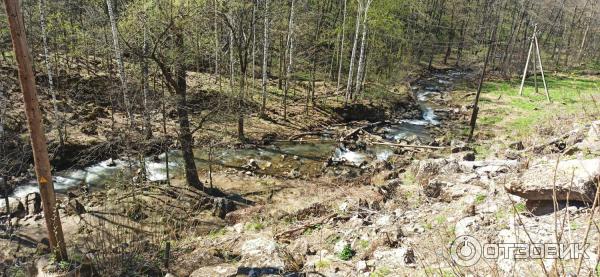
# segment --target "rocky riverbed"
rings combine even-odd
[[[583,124],[566,134],[537,145],[526,145],[519,141],[510,141],[508,149],[481,156],[473,146],[449,135],[453,125],[468,113],[468,107],[458,105],[460,97],[452,92],[452,84],[464,77],[450,70],[437,72],[412,83],[417,108],[413,115],[400,118],[347,123],[311,131],[310,136],[248,147],[213,149],[210,158],[205,148],[197,151],[198,164],[208,187],[217,187],[226,197],[216,197],[186,187],[182,182],[177,151],[169,152],[170,186],[164,185],[167,154],[145,158],[148,181],[130,185],[122,179],[131,164],[123,160],[108,161],[77,171],[64,173],[75,183],[60,200],[64,231],[70,239],[70,250],[84,262],[102,266],[95,268],[99,273],[118,275],[116,270],[129,267],[150,276],[300,276],[428,276],[537,275],[541,272],[587,275],[594,272],[599,258],[596,199],[600,162],[595,156],[600,146],[597,122]],[[586,246],[584,259],[525,258],[501,254],[477,258],[473,264],[464,265],[464,256],[457,256],[472,239],[480,245],[555,244]],[[9,243],[0,254],[2,259],[14,261],[15,253],[44,251],[42,220],[35,199],[13,203],[11,228],[18,228],[18,239],[29,247],[22,248]],[[96,181],[101,190],[81,190],[81,183],[93,185]],[[35,262],[19,258],[36,270],[42,267]],[[215,166],[208,176],[208,164]]]

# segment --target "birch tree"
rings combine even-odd
[[[46,10],[46,5],[45,0],[39,0],[40,18],[40,24],[42,35],[42,39],[44,51],[44,58],[48,80],[48,88],[50,92],[52,99],[52,104],[55,118],[54,127],[56,129],[59,141],[60,148],[64,147],[64,139],[63,130],[64,126],[63,117],[59,112],[56,94],[54,88],[53,76],[52,71],[52,58],[49,50],[47,38],[46,23],[46,18],[45,14]]]
[[[125,110],[129,121],[130,126],[133,126],[133,119],[130,107],[128,91],[127,80],[124,63],[121,50],[120,48],[116,21],[112,5],[112,0],[106,0],[106,1],[113,40],[113,45],[115,57],[117,60],[117,65],[121,86],[122,91]]]
[[[286,45],[288,56],[285,78],[285,83],[283,103],[283,111],[284,119],[287,119],[287,103],[288,93],[290,85],[290,80],[292,71],[293,59],[293,34],[294,26],[293,28],[294,22],[294,4],[295,0],[291,0],[289,15],[288,27],[287,34]]]
[[[346,20],[347,14],[347,0],[343,0],[343,12],[342,29],[341,33],[340,50],[339,55],[337,81],[336,91],[340,91],[340,87],[342,71],[343,64],[344,58],[343,59],[344,53],[345,31]]]
[[[352,95],[352,86],[354,66],[354,62],[356,55],[360,25],[363,4],[362,0],[358,0],[358,7],[356,19],[356,23],[353,42],[353,46],[351,54],[347,83],[345,100],[344,102],[346,106]]]
[[[364,7],[364,11],[362,27],[362,33],[360,53],[359,58],[359,62],[357,70],[355,94],[359,94],[362,87],[362,79],[365,67],[365,48],[367,33],[367,25],[368,11],[371,4],[373,0],[368,0]]]
[[[214,0],[213,2],[214,22],[213,20],[214,38],[214,65],[215,85],[220,79],[219,66],[220,48],[219,44],[219,40],[220,34],[219,36],[218,19],[218,4],[219,6],[218,0]]]
[[[268,7],[269,3],[269,0],[264,0],[264,21],[263,26],[264,30],[263,35],[263,45],[262,78],[262,99],[261,112],[261,116],[265,116],[266,105],[267,91],[267,80],[268,82],[267,75],[268,60],[269,40],[269,11]]]

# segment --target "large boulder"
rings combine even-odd
[[[594,152],[600,151],[600,121],[594,121],[591,125],[589,130],[587,134],[581,143],[579,143],[578,147],[589,151]]]
[[[553,200],[554,188],[556,191],[556,200],[561,201],[569,200],[574,201],[593,202],[598,187],[597,183],[600,176],[600,159],[592,159],[590,160],[572,160],[560,161],[557,167],[556,163],[539,164],[533,166],[522,174],[518,179],[508,183],[505,187],[506,191],[529,200]]]
[[[261,237],[245,241],[242,245],[241,250],[241,259],[239,265],[243,268],[256,274],[256,276],[272,274],[277,274],[285,268],[284,262],[279,255],[279,246],[274,240]],[[252,273],[247,275],[253,275]]]

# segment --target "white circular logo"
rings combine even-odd
[[[467,267],[475,265],[478,262],[482,255],[482,249],[481,245],[474,237],[468,236],[460,236],[453,241],[450,250],[451,257],[454,262],[458,265]]]

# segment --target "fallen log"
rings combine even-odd
[[[311,132],[306,132],[293,135],[288,138],[289,141],[293,141],[306,136],[318,135],[322,135],[323,133],[323,131],[309,131]]]
[[[426,149],[445,149],[448,147],[438,146],[418,145],[399,144],[395,143],[379,142],[372,142],[369,144],[379,145],[383,145],[396,147],[407,148]]]
[[[313,222],[302,225],[298,227],[287,230],[279,233],[274,236],[275,239],[278,240],[284,237],[288,237],[293,235],[293,234],[298,232],[302,232],[307,229],[326,222],[328,220],[337,216],[337,213],[332,213]]]
[[[536,152],[541,150],[548,146],[556,143],[580,132],[583,129],[577,128],[559,136],[552,139],[544,143],[532,146],[529,147],[521,151],[522,152],[535,151]]]
[[[367,124],[367,125],[356,128],[346,135],[342,137],[341,141],[343,141],[347,140],[361,131],[364,130],[379,126],[380,125],[385,123],[385,121],[378,121],[380,122],[371,123]]]

